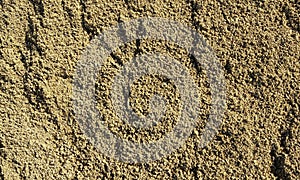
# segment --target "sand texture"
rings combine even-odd
[[[0,0],[0,179],[299,179],[300,175],[300,43],[300,2],[296,0],[255,1],[241,0],[154,1],[150,2],[145,1],[55,0],[51,1],[31,0]],[[186,52],[171,43],[154,40],[143,40],[131,42],[118,48],[106,61],[97,80],[97,91],[98,109],[102,112],[106,125],[114,134],[135,142],[157,141],[173,128],[180,108],[179,96],[174,83],[163,77],[154,75],[144,76],[134,82],[132,89],[131,103],[136,114],[141,115],[150,113],[149,98],[157,93],[167,98],[167,112],[164,120],[148,132],[137,130],[116,117],[110,98],[111,85],[114,77],[123,64],[135,56],[149,52],[167,53],[190,70],[191,75],[199,88],[201,111],[200,120],[187,140],[179,149],[167,156],[153,162],[137,163],[125,163],[105,156],[89,141],[75,117],[72,101],[72,84],[74,80],[75,68],[83,52],[93,38],[114,25],[141,17],[161,17],[179,22],[195,30],[202,35],[217,57],[224,71],[226,86],[226,109],[222,124],[211,142],[204,148],[198,147],[210,107],[210,95],[206,75]]]

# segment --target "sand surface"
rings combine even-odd
[[[31,0],[0,0],[0,179],[225,179],[299,179],[300,175],[300,60],[300,16],[300,5],[298,0],[252,1],[237,0],[187,1],[141,1],[55,0],[51,1]],[[197,149],[204,123],[199,123],[182,147],[171,154],[154,162],[136,163],[119,162],[100,153],[83,132],[75,118],[72,101],[72,84],[76,65],[86,47],[95,36],[114,25],[141,17],[162,17],[182,23],[202,34],[215,53],[225,73],[226,89],[226,112],[218,133],[206,147]],[[171,82],[165,83],[165,78],[153,76],[144,76],[132,86],[133,106],[138,115],[149,111],[148,102],[149,96],[155,92],[170,97],[170,103],[165,121],[148,133],[136,131],[115,116],[109,100],[109,94],[111,79],[104,75],[113,76],[118,67],[112,65],[114,60],[126,61],[135,55],[153,51],[168,53],[190,68],[191,73],[199,87],[202,97],[201,105],[202,113],[200,120],[206,121],[210,100],[205,74],[195,67],[187,53],[166,42],[141,40],[127,44],[119,48],[107,61],[98,82],[99,110],[103,112],[109,129],[120,137],[136,141],[155,141],[171,130],[174,125],[179,106],[178,97]]]

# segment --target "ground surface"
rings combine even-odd
[[[223,179],[227,178],[248,179],[260,178],[267,179],[298,179],[300,175],[300,138],[299,134],[300,116],[300,30],[299,23],[300,5],[298,0],[276,1],[213,0],[209,1],[157,1],[149,3],[145,1],[127,1],[69,0],[63,1],[59,0],[47,1],[34,0],[26,1],[0,0],[0,160],[0,179],[137,179],[193,179],[210,178]],[[201,124],[195,130],[184,146],[165,158],[155,162],[139,164],[128,164],[115,161],[99,153],[80,130],[72,109],[72,84],[75,65],[84,49],[92,38],[112,25],[135,18],[147,16],[164,17],[180,22],[195,29],[203,35],[216,54],[224,69],[226,81],[227,108],[223,122],[218,134],[208,146],[202,149],[196,148],[201,132]],[[129,44],[114,56],[124,58],[133,52],[142,53],[150,49],[155,49],[164,53],[166,45],[161,42],[142,42]],[[144,81],[135,83],[134,90],[137,99],[144,97],[138,91],[145,86],[151,88],[153,81],[164,81],[155,77],[145,77]],[[119,132],[111,127],[120,126],[120,122],[112,117],[107,119],[112,131],[124,137],[127,132]],[[200,85],[204,76],[195,73],[194,77]],[[139,113],[146,110],[144,101],[134,105],[142,108]],[[182,55],[183,63],[189,64],[190,60]],[[164,93],[163,89],[173,88],[169,87],[158,87],[158,91]],[[106,109],[105,105],[100,103],[99,109]],[[100,97],[109,97],[100,91]],[[183,53],[175,50],[174,56]],[[146,137],[152,139],[162,134]],[[134,133],[127,135],[137,138]],[[165,124],[165,129],[172,125]],[[107,115],[112,112],[109,108]]]

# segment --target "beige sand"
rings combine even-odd
[[[117,1],[79,0],[58,1],[22,0],[18,1],[0,0],[0,6],[0,160],[0,179],[156,179],[206,179],[210,178],[223,179],[233,178],[240,179],[296,179],[300,177],[300,139],[299,135],[300,115],[300,88],[299,1],[268,0],[255,2],[239,0],[187,1],[157,1],[149,3],[145,1]],[[203,149],[196,148],[204,125],[200,123],[184,146],[165,158],[154,162],[139,164],[130,164],[118,162],[103,155],[87,140],[74,117],[72,106],[72,84],[75,66],[85,48],[93,37],[111,26],[123,21],[146,16],[162,17],[175,20],[193,28],[203,35],[216,54],[225,71],[227,95],[227,109],[223,123],[213,141]],[[130,133],[126,135],[126,131],[118,131],[124,124],[112,116],[108,120],[108,125],[113,132],[125,138],[156,140],[172,128],[172,121],[166,121],[163,127],[159,127],[154,130],[157,134]],[[160,82],[164,80],[154,77],[147,77],[134,85],[134,94],[139,101],[134,105],[138,114],[147,111],[147,102],[142,100],[143,94],[139,93],[141,89],[152,86],[153,81]],[[203,112],[208,112],[209,97],[205,88],[205,76],[191,67],[191,71],[202,90],[204,98]],[[141,41],[139,53],[155,50],[165,53],[167,45],[161,42]],[[138,46],[133,42],[114,54],[122,59],[130,58]],[[181,58],[188,67],[191,60],[180,50],[171,50],[170,54]],[[162,93],[173,85],[156,89]],[[107,68],[105,73],[113,73],[114,69]],[[100,103],[99,110],[107,108]],[[169,107],[176,112],[177,105]],[[106,95],[106,91],[99,91],[100,95]],[[176,99],[176,94],[169,96]],[[109,116],[113,111],[107,110]],[[109,86],[109,79],[105,85]]]

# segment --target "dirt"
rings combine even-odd
[[[46,1],[35,0],[25,1],[0,0],[0,7],[0,133],[0,179],[211,179],[300,179],[300,139],[299,135],[300,115],[300,34],[300,5],[298,0],[252,1],[233,0],[227,1],[220,0],[204,1],[105,1],[92,0]],[[224,70],[226,82],[226,112],[218,133],[206,147],[198,148],[203,124],[199,123],[183,146],[169,155],[153,162],[137,163],[120,162],[104,155],[90,142],[75,118],[72,101],[72,85],[76,65],[86,47],[93,38],[112,26],[138,17],[161,17],[176,21],[192,28],[201,34],[215,53]],[[173,45],[169,45],[164,42],[154,42],[143,40],[130,43],[122,47],[109,58],[108,63],[113,59],[123,61],[134,55],[152,51],[164,52],[181,58],[182,63],[189,67],[203,94],[203,114],[200,119],[205,120],[209,111],[209,94],[206,89],[205,76],[193,63],[190,57]],[[111,131],[122,137],[137,141],[141,138],[147,141],[159,139],[174,126],[178,106],[171,104],[168,108],[176,112],[168,114],[166,121],[154,129],[151,134],[136,131],[113,116],[113,111],[108,103],[109,97],[106,91],[99,91],[99,97],[103,97],[98,107],[101,112],[106,109],[107,125]],[[173,87],[171,82],[164,86],[154,86],[165,81],[162,77],[149,76],[136,81],[133,87],[133,94],[138,100],[133,106],[138,114],[149,113],[148,99],[143,100],[144,95],[142,90],[149,88],[148,94],[157,91],[170,97],[170,102],[176,102],[177,94],[169,95]],[[115,70],[108,66],[102,70],[112,76]],[[108,88],[112,81],[99,78],[100,82]]]

